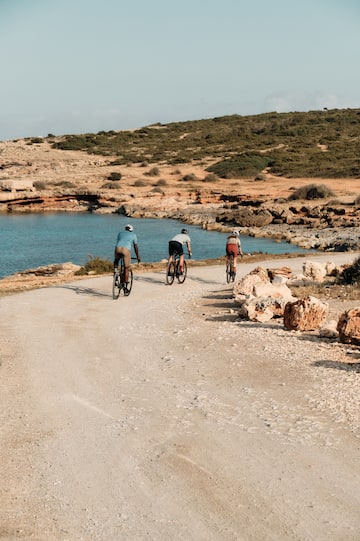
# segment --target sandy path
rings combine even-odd
[[[50,541],[197,540],[358,541],[360,535],[358,352],[345,347],[284,331],[280,322],[262,325],[235,320],[222,267],[193,268],[184,285],[164,286],[164,273],[137,274],[131,297],[111,300],[111,277],[103,277],[0,298],[1,361],[0,432],[1,453],[0,478],[0,539]],[[269,266],[289,265],[300,270],[303,259],[272,262]],[[247,273],[255,265],[242,265],[241,273]],[[349,255],[338,255],[339,261],[349,261]],[[329,261],[329,255],[316,258]]]

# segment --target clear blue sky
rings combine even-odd
[[[233,114],[247,115],[267,112],[305,111],[326,108],[360,108],[360,0],[118,0],[0,0],[0,140],[32,136],[57,135],[138,128],[157,122],[184,121]]]

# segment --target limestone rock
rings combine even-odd
[[[323,323],[319,330],[319,336],[323,337],[324,338],[338,338],[337,323],[338,322],[334,320],[330,320],[330,321]]]
[[[252,295],[254,287],[256,284],[269,282],[269,277],[267,271],[263,267],[259,266],[235,283],[234,287],[233,292],[235,299],[239,296],[248,295]]]
[[[305,277],[314,281],[318,282],[322,282],[326,276],[326,270],[325,266],[317,262],[305,261],[303,265],[303,273]]]
[[[328,303],[323,302],[316,298],[311,296],[301,299],[294,302],[288,302],[285,307],[284,312],[284,325],[286,329],[304,331],[315,330],[319,328],[325,318],[328,311]]]
[[[341,314],[337,325],[337,329],[339,333],[339,338],[341,342],[353,344],[360,345],[360,306],[352,309],[348,310]]]
[[[252,321],[261,322],[265,322],[270,320],[275,317],[283,317],[285,307],[289,300],[281,297],[276,298],[274,297],[263,297],[259,298],[253,297],[248,297],[239,308],[239,317]]]

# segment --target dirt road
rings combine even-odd
[[[0,430],[0,536],[1,540],[72,541],[198,540],[207,541],[356,541],[360,540],[359,429],[359,352],[341,345],[285,331],[279,321],[266,324],[242,322],[236,318],[222,267],[195,267],[183,285],[164,286],[164,273],[136,274],[132,295],[113,301],[111,295],[111,277],[95,278],[0,298],[1,361]],[[300,270],[303,260],[290,259],[269,266],[289,265]],[[239,269],[243,275],[254,266],[242,265]],[[328,262],[329,255],[315,258]],[[349,260],[344,253],[338,260]]]

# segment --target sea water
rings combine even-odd
[[[188,231],[192,241],[193,259],[219,258],[225,254],[226,233],[204,230],[199,226],[188,225],[172,219],[135,219],[116,214],[102,215],[83,213],[60,213],[32,214],[9,214],[0,216],[0,237],[1,243],[0,278],[24,270],[57,263],[71,262],[82,266],[91,258],[97,257],[112,260],[117,233],[128,223],[132,224],[137,235],[140,255],[143,262],[156,262],[168,257],[168,241],[185,226]],[[244,253],[262,252],[272,254],[298,253],[306,251],[286,242],[277,242],[273,240],[240,236]]]

